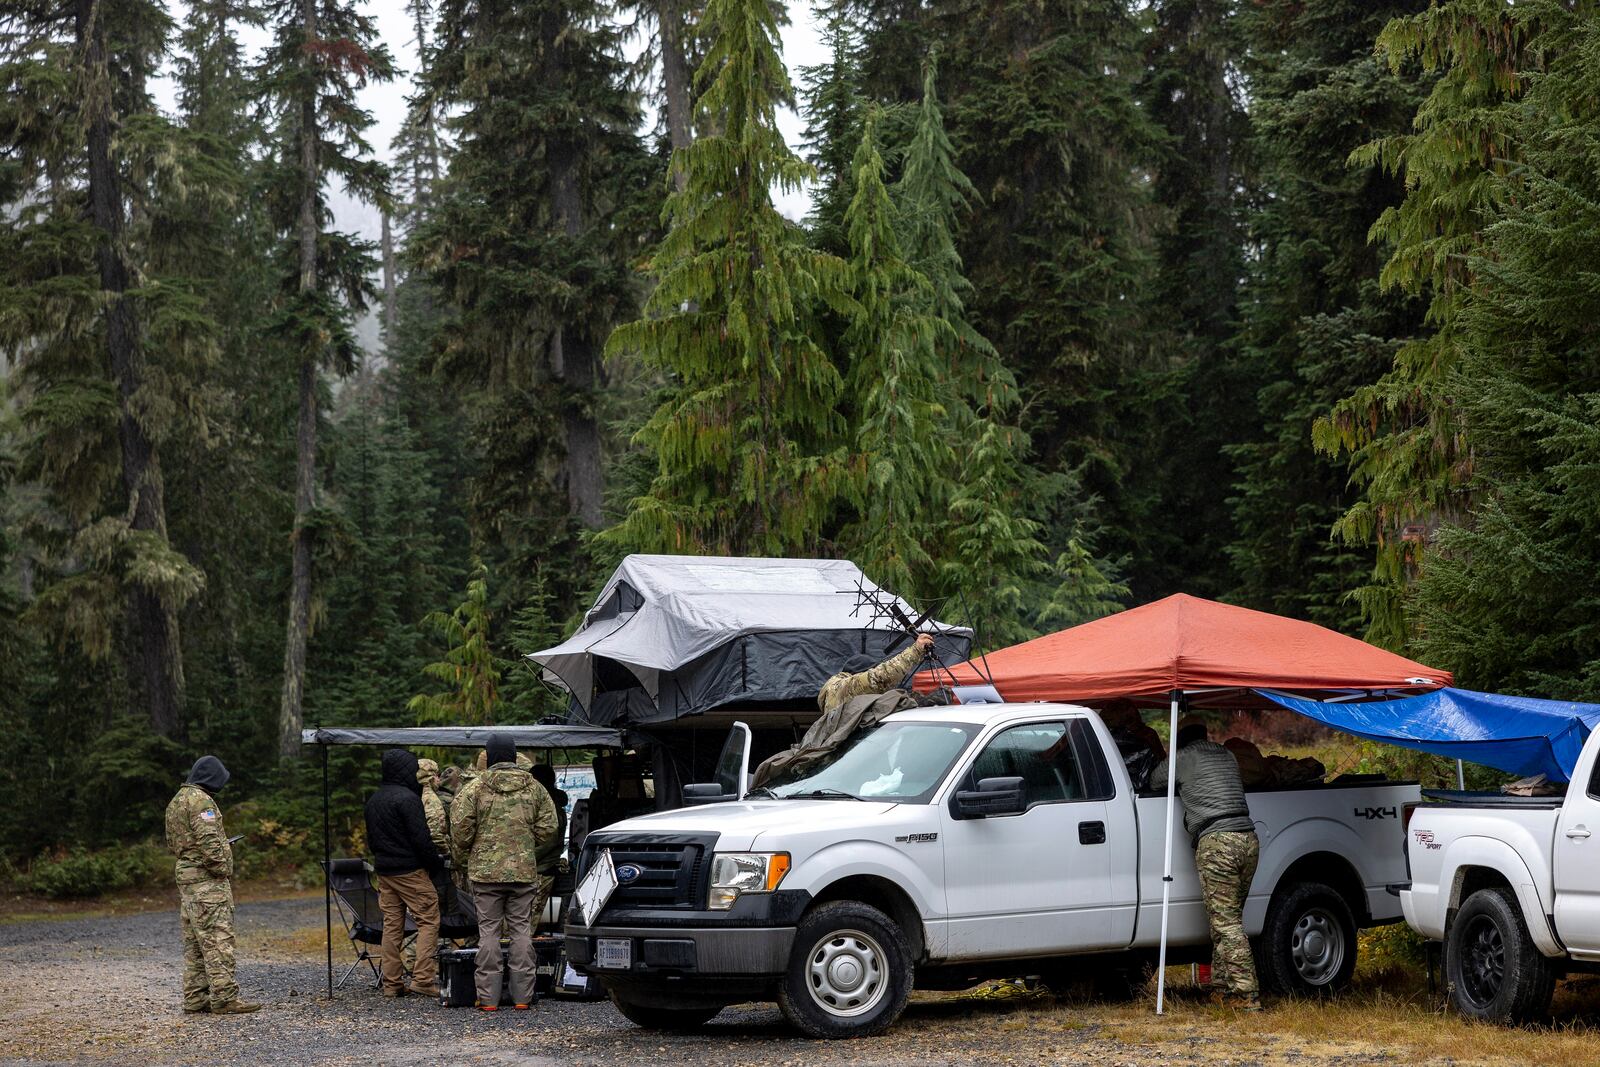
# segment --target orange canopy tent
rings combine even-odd
[[[1176,737],[1181,707],[1213,703],[1234,707],[1265,702],[1253,692],[1257,689],[1363,694],[1427,690],[1452,685],[1453,676],[1314,624],[1180,594],[1001,650],[943,671],[919,673],[918,686],[993,684],[1005,701],[1097,702],[1119,697],[1170,704],[1169,736]],[[1156,1010],[1163,1014],[1175,813],[1176,774],[1167,777],[1164,869]]]
[[[1265,703],[1248,691],[1254,689],[1288,690],[1298,693],[1428,690],[1453,684],[1452,675],[1314,624],[1178,593],[1167,598],[994,652],[950,668],[955,685],[993,684],[1005,700],[1016,702],[1044,700],[1092,703],[1123,696],[1163,705],[1175,691],[1185,693],[1190,707],[1214,702],[1235,706]],[[951,682],[942,670],[917,675],[919,689]]]

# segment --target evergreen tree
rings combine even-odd
[[[1593,269],[1600,260],[1600,177],[1592,166],[1600,116],[1600,15],[1595,4],[1533,0],[1510,11],[1528,63],[1538,68],[1501,75],[1523,87],[1515,103],[1497,108],[1487,123],[1496,133],[1499,159],[1519,159],[1515,169],[1492,162],[1474,203],[1493,206],[1460,290],[1452,294],[1451,340],[1459,359],[1441,384],[1455,406],[1451,417],[1468,432],[1474,460],[1465,486],[1475,503],[1470,514],[1444,527],[1426,556],[1407,604],[1415,621],[1417,649],[1428,661],[1454,670],[1461,685],[1586,702],[1600,699],[1600,633],[1595,624],[1600,593],[1600,387],[1600,354],[1592,340],[1600,306]]]
[[[850,359],[849,389],[857,450],[864,459],[865,479],[857,521],[846,527],[842,540],[865,570],[885,586],[917,596],[931,592],[937,561],[930,553],[941,521],[945,479],[954,465],[950,436],[945,430],[948,412],[939,400],[944,384],[935,350],[952,347],[955,335],[950,325],[932,313],[929,280],[907,264],[900,250],[893,205],[884,178],[884,163],[876,141],[876,116],[868,114],[851,169],[852,197],[844,218],[850,247],[850,284],[856,307],[842,344]]]
[[[195,231],[170,224],[182,200],[227,196],[230,175],[207,167],[192,138],[159,115],[147,88],[165,51],[170,23],[161,4],[139,0],[110,5],[85,1],[68,5],[27,5],[5,13],[6,51],[0,64],[5,200],[15,205],[0,226],[0,341],[18,365],[23,422],[31,439],[25,469],[44,486],[57,517],[39,536],[50,543],[52,573],[28,611],[35,622],[73,640],[96,662],[117,648],[125,652],[128,695],[158,735],[175,738],[184,732],[185,680],[178,613],[203,587],[203,574],[169,539],[163,452],[203,432],[207,398],[203,382],[216,354],[216,324],[207,316],[202,281],[185,273]]]
[[[687,182],[667,199],[668,232],[651,261],[657,284],[646,309],[650,317],[622,326],[611,336],[609,354],[638,356],[650,368],[672,376],[671,392],[637,436],[657,455],[657,476],[610,537],[640,550],[774,555],[817,552],[824,527],[856,477],[836,408],[841,380],[810,326],[818,305],[846,309],[847,269],[839,259],[806,247],[799,232],[773,207],[772,188],[795,190],[815,172],[789,150],[776,123],[776,109],[793,95],[777,46],[777,23],[766,0],[710,0],[701,29],[712,43],[696,77],[701,88],[696,111],[705,134],[678,154]]]
[[[1460,516],[1473,459],[1470,439],[1443,384],[1461,356],[1455,314],[1470,281],[1468,265],[1509,186],[1498,179],[1516,168],[1516,157],[1504,126],[1505,104],[1519,96],[1528,82],[1524,72],[1539,61],[1526,42],[1537,30],[1541,10],[1489,0],[1450,0],[1389,22],[1377,40],[1396,71],[1413,62],[1438,75],[1409,132],[1374,141],[1351,156],[1358,163],[1377,164],[1404,177],[1406,198],[1383,212],[1372,231],[1392,248],[1379,280],[1386,286],[1428,299],[1427,330],[1398,348],[1391,368],[1376,382],[1356,390],[1316,425],[1316,445],[1331,454],[1346,455],[1362,496],[1339,520],[1335,531],[1350,543],[1376,546],[1376,562],[1370,583],[1356,591],[1372,640],[1398,648],[1409,636],[1403,596],[1433,527]]]
[[[1242,404],[1247,440],[1229,450],[1239,472],[1230,501],[1236,533],[1227,550],[1235,576],[1229,598],[1251,607],[1307,619],[1351,633],[1360,632],[1360,609],[1347,597],[1371,562],[1359,548],[1332,539],[1332,525],[1354,501],[1345,465],[1312,448],[1311,425],[1354,389],[1380,376],[1399,342],[1421,326],[1419,301],[1378,288],[1384,249],[1367,238],[1374,222],[1405,195],[1400,181],[1372,163],[1352,165],[1348,157],[1359,146],[1406,130],[1429,85],[1415,70],[1395,72],[1372,51],[1372,42],[1388,19],[1417,11],[1426,0],[1409,0],[1377,5],[1360,0],[1311,8],[1290,0],[1254,4],[1241,17],[1252,98],[1253,156],[1258,190],[1248,228],[1252,255],[1245,285],[1239,345],[1248,380],[1261,383],[1252,403]]]
[[[1027,500],[1026,437],[1014,421],[1019,401],[1014,378],[992,345],[972,326],[965,309],[973,294],[954,240],[960,218],[973,207],[974,189],[955,163],[936,89],[936,66],[925,63],[923,91],[895,196],[906,259],[926,280],[926,311],[939,325],[929,340],[943,386],[938,398],[945,411],[947,465],[937,471],[935,483],[944,486],[942,497],[927,504],[940,520],[932,551],[938,574],[929,592],[951,603],[987,643],[994,647],[1032,636],[1024,615],[1046,576],[1039,525]]]
[[[486,569],[480,562],[467,586],[466,598],[452,613],[434,612],[425,621],[448,645],[442,659],[424,666],[423,673],[447,686],[442,692],[414,696],[409,705],[419,722],[458,725],[490,725],[497,721],[503,665],[495,655],[490,638],[490,616]]]
[[[814,246],[839,257],[849,255],[850,243],[845,217],[854,197],[852,178],[855,146],[861,143],[861,100],[857,82],[860,74],[857,65],[858,36],[844,0],[837,0],[818,13],[825,17],[821,43],[830,51],[828,63],[802,68],[806,157],[816,170],[808,228]]]
[[[544,573],[534,574],[530,594],[513,618],[507,635],[513,658],[505,670],[501,689],[504,717],[513,723],[530,724],[564,716],[567,705],[555,689],[542,680],[543,667],[526,658],[529,654],[558,644],[564,636],[565,624],[556,614],[559,609],[554,598],[549,594]]]
[[[274,0],[266,6],[276,34],[258,75],[268,94],[275,122],[275,220],[283,238],[284,282],[273,332],[294,351],[298,401],[295,428],[296,458],[289,600],[279,724],[279,755],[288,758],[299,753],[305,694],[306,649],[311,625],[314,544],[319,525],[317,439],[324,402],[323,370],[347,375],[358,363],[361,353],[352,329],[352,314],[364,309],[373,292],[369,279],[374,266],[369,243],[330,229],[325,183],[334,177],[354,196],[379,205],[386,199],[386,168],[371,159],[363,134],[372,117],[356,105],[356,92],[370,81],[387,81],[392,75],[389,52],[377,41],[375,23],[353,3],[336,0]]]

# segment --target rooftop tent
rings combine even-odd
[[[730,705],[813,701],[820,685],[854,654],[884,656],[905,641],[903,629],[861,604],[858,587],[889,597],[849,561],[655,555],[629,555],[617,568],[576,632],[560,645],[529,655],[544,668],[544,679],[569,690],[584,720],[595,725],[660,723]],[[937,659],[947,664],[970,655],[971,630],[935,622]],[[907,603],[894,598],[911,619],[919,614]]]
[[[1192,707],[1209,703],[1272,705],[1250,690],[1271,689],[1311,693],[1331,693],[1430,689],[1450,685],[1453,676],[1315,624],[1180,594],[997,651],[952,669],[958,684],[980,684],[990,679],[1005,699],[1018,702],[1035,700],[1098,701],[1122,696],[1163,704],[1173,691],[1183,691]]]
[[[1600,720],[1600,705],[1527,698],[1446,688],[1431,693],[1391,700],[1360,702],[1328,702],[1297,698],[1277,693],[1262,693],[1265,698],[1345,733],[1528,776],[1543,773],[1554,781],[1568,781],[1587,736]]]

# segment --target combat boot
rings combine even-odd
[[[183,1010],[184,1014],[204,1014],[210,1012],[210,1007],[208,1003],[202,1003],[197,1006],[184,1005]]]
[[[210,1009],[212,1014],[224,1015],[229,1014],[247,1014],[260,1011],[263,1006],[259,1003],[247,1002],[239,1000],[235,1000],[223,1005],[214,1006]]]
[[[1226,1006],[1237,1011],[1250,1012],[1259,1012],[1263,1010],[1259,995],[1255,993],[1229,993],[1225,1001]]]

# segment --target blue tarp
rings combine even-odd
[[[1590,731],[1600,722],[1600,705],[1510,696],[1445,687],[1421,696],[1374,702],[1330,702],[1297,698],[1268,691],[1258,691],[1263,697],[1335,729],[1364,738],[1492,767],[1525,777],[1541,773],[1556,781],[1568,781]]]

